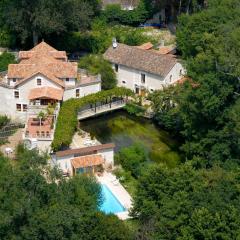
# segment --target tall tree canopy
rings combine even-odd
[[[203,170],[197,171],[192,168],[190,164],[186,164],[175,169],[170,170],[165,167],[159,166],[152,167],[140,177],[134,204],[133,214],[139,218],[141,224],[138,235],[140,239],[164,239],[168,240],[175,239],[179,240],[192,239],[238,239],[240,236],[240,219],[239,221],[240,208],[238,203],[240,199],[240,193],[238,185],[239,171],[235,172],[227,172],[219,168],[215,168],[211,170]]]
[[[81,176],[75,177],[66,181],[56,169],[50,170],[46,162],[46,157],[40,156],[34,151],[26,151],[20,146],[17,152],[17,162],[14,167],[9,164],[9,160],[0,156],[0,234],[0,239],[5,240],[13,239],[24,240],[36,240],[43,239],[54,240],[58,239],[73,240],[77,239],[81,240],[104,239],[121,240],[130,239],[131,235],[126,227],[116,216],[110,215],[105,215],[97,210],[102,200],[100,187],[94,178]]]
[[[177,125],[172,122],[172,126],[178,126],[178,130],[184,138],[185,142],[182,148],[190,159],[196,157],[201,157],[202,160],[197,162],[206,166],[211,166],[215,163],[223,164],[233,162],[238,163],[240,152],[239,144],[240,136],[237,130],[237,110],[239,107],[239,81],[240,65],[238,60],[240,56],[239,49],[240,32],[239,27],[240,17],[240,2],[237,0],[222,0],[218,1],[212,0],[208,2],[208,8],[198,13],[191,15],[184,15],[180,17],[177,35],[177,45],[187,63],[187,69],[188,75],[191,79],[181,86],[177,94],[172,95],[172,99],[177,104],[172,104],[166,113],[170,116],[174,114]],[[157,97],[152,99],[155,103],[158,119],[164,126],[166,121],[161,116],[157,103]]]
[[[34,44],[38,43],[38,38],[44,34],[57,33],[57,34],[63,32],[67,30],[78,30],[86,28],[89,24],[93,15],[99,11],[100,5],[99,0],[84,1],[86,0],[50,0],[52,1],[44,0],[24,0],[20,1],[16,0],[6,0],[1,3],[2,16],[7,26],[13,31],[19,34],[23,42],[28,38],[32,36]]]

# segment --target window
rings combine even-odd
[[[16,109],[17,111],[21,111],[21,104],[16,104]]]
[[[45,137],[45,132],[43,131],[41,131],[41,137]]]
[[[41,79],[38,78],[37,81],[37,85],[40,86],[42,85],[42,83]]]
[[[118,64],[115,64],[115,72],[118,72],[118,68],[119,68]]]
[[[151,92],[154,92],[154,89],[150,89]]]
[[[141,83],[144,84],[145,82],[145,74],[141,74]]]
[[[27,112],[27,104],[23,104],[23,112]]]
[[[19,98],[19,91],[14,91],[14,96],[15,98]]]
[[[15,83],[16,82],[16,78],[14,78],[11,80]]]
[[[126,84],[126,81],[122,81],[123,84]]]
[[[69,78],[66,78],[66,82],[69,82]]]
[[[172,82],[172,75],[170,75],[170,82]]]
[[[179,75],[180,73],[180,77],[182,74],[182,70],[181,68]]]
[[[80,97],[80,90],[78,89],[76,89],[76,96],[77,98]]]

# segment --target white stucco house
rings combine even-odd
[[[28,119],[28,115],[34,110],[43,108],[50,104],[59,104],[63,101],[73,98],[79,98],[83,96],[101,91],[101,80],[100,76],[93,76],[89,75],[84,71],[78,68],[77,63],[69,62],[65,51],[58,51],[46,43],[42,42],[30,50],[19,52],[19,64],[10,64],[8,67],[8,71],[0,73],[0,99],[1,105],[0,110],[0,114],[5,114],[13,119],[24,122]]]
[[[151,49],[143,49],[142,47],[132,46],[121,44],[114,42],[113,46],[112,46],[105,52],[104,57],[107,60],[112,63],[114,69],[116,73],[118,82],[118,86],[126,87],[132,90],[137,94],[144,96],[146,93],[150,92],[150,93],[156,90],[160,90],[164,87],[168,86],[177,82],[185,74],[185,70],[181,62],[177,59],[175,55],[169,54],[162,54],[162,51],[159,51]]]
[[[93,173],[103,170],[101,169],[112,168],[114,165],[114,150],[115,146],[112,142],[107,144],[102,144],[88,147],[73,149],[69,149],[64,151],[60,151],[55,153],[51,156],[51,162],[52,166],[56,166],[62,171],[64,175],[71,176],[81,173]]]

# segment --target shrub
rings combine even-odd
[[[102,87],[104,90],[111,89],[115,87],[116,87],[117,83],[116,75],[112,68],[111,64],[108,61],[104,60],[102,56],[98,55],[90,55],[83,57],[79,62],[79,67],[82,68],[87,69],[90,73],[95,74],[101,74],[102,83]]]
[[[130,115],[143,116],[143,114],[144,114],[146,110],[144,108],[133,103],[127,103],[125,107],[124,108]]]
[[[138,177],[140,174],[141,168],[146,161],[147,159],[146,151],[144,149],[141,144],[135,144],[130,147],[124,148],[116,155],[116,162],[121,164],[124,169],[131,172],[131,173],[134,177]]]
[[[5,126],[10,122],[10,120],[5,114],[4,116],[0,116],[0,129]]]

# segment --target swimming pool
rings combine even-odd
[[[104,197],[103,203],[100,208],[101,211],[107,214],[112,213],[117,213],[126,211],[126,210],[121,204],[118,200],[106,185],[102,184],[101,187],[102,187],[102,191],[103,199]]]

